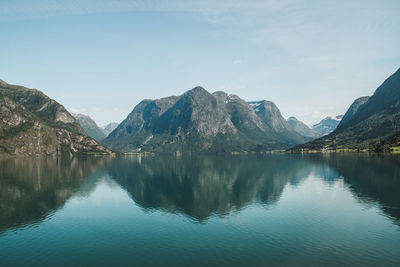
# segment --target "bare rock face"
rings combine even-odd
[[[62,122],[67,124],[68,123],[74,123],[75,121],[73,117],[66,111],[64,107],[60,106],[56,108],[55,118],[55,122]],[[47,106],[47,103],[46,104]]]
[[[262,151],[287,148],[292,145],[307,141],[308,139],[294,132],[290,127],[285,131],[275,129],[273,125],[267,124],[265,119],[258,115],[251,105],[235,95],[229,95],[223,92],[216,92],[211,94],[201,87],[196,87],[179,96],[174,96],[153,100],[144,100],[138,104],[128,116],[102,143],[117,151],[126,152],[148,151],[153,152],[181,154],[185,152],[196,153],[225,153],[245,151]],[[279,118],[267,118],[273,120],[282,120],[287,124],[278,111]]]
[[[48,154],[57,153],[57,135],[55,131],[49,127],[48,127],[37,118],[31,114],[22,106],[14,102],[10,99],[3,95],[0,95],[0,115],[1,119],[0,124],[0,151],[15,154],[28,154],[28,155],[41,153]]]
[[[224,134],[233,133],[236,131],[228,115],[221,109],[218,106],[217,100],[209,93],[201,87],[196,87],[182,95],[178,101],[170,108],[160,116],[159,122],[155,128],[155,133],[175,134],[182,130],[185,136],[190,135],[194,135],[200,137],[214,137],[219,133]]]
[[[22,114],[19,114],[25,111],[23,107],[21,106],[19,112],[16,112],[17,108],[17,104],[8,98],[2,95],[0,95],[0,102],[1,100],[0,110],[2,127],[2,131],[13,127],[16,127],[21,124],[27,121]]]
[[[30,89],[20,86],[10,85],[1,80],[0,85],[0,153],[34,155],[44,154],[49,155],[71,153],[75,154],[86,153],[92,153],[111,154],[110,150],[104,147],[88,136],[85,133],[69,112],[62,106],[39,91],[34,89]]]
[[[267,125],[273,129],[278,132],[291,131],[291,128],[285,119],[284,119],[279,110],[273,102],[264,100],[263,101],[259,101],[249,102],[250,105],[252,105],[256,113]]]
[[[236,129],[243,132],[249,131],[262,132],[265,130],[265,126],[253,110],[252,106],[242,99],[236,95],[228,94],[224,92],[219,91],[212,94],[217,99],[219,106],[229,114],[229,117]]]

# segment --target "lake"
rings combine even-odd
[[[200,266],[205,265],[248,266],[260,265],[279,266],[400,266],[400,156],[393,155],[343,154],[324,154],[302,155],[271,154],[265,155],[168,157],[160,156],[103,158],[88,157],[31,159],[25,158],[1,158],[0,163],[0,266],[71,266],[75,265],[156,266]]]

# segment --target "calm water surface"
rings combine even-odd
[[[0,266],[42,266],[103,265],[128,266],[159,265],[168,266],[219,265],[336,266],[400,266],[400,157],[389,156],[345,154],[341,155],[286,155],[207,157],[137,157],[108,159],[102,158],[46,159],[0,159]]]

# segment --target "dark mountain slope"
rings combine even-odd
[[[297,147],[294,149],[310,149],[314,150],[327,149],[339,149],[343,148],[350,149],[375,150],[378,143],[384,142],[386,147],[390,147],[390,144],[391,136],[396,136],[396,133],[400,132],[400,68],[382,84],[369,99],[364,98],[356,100],[345,115],[346,120],[333,133],[309,143]],[[366,100],[364,104],[361,103]]]
[[[161,115],[177,101],[179,97],[172,96],[155,100],[144,100],[139,103],[127,117],[124,121],[122,121],[114,131],[109,134],[109,135],[102,143],[118,151],[127,152],[137,151],[143,144],[145,145],[152,137],[153,129],[154,125]]]
[[[367,102],[370,97],[369,96],[365,96],[359,98],[354,101],[346,113],[343,117],[341,121],[337,127],[338,128],[344,127],[354,116],[361,107]]]
[[[353,116],[351,120],[348,122],[348,126],[352,126],[357,124],[369,118],[378,114],[393,114],[399,111],[395,108],[399,106],[400,96],[400,68],[397,71],[384,81],[384,82],[367,101]]]

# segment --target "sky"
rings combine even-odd
[[[210,92],[222,90],[228,93],[235,94],[248,101],[267,100],[275,102],[284,117],[294,116],[309,125],[319,122],[323,117],[343,114],[356,98],[372,94],[383,81],[400,67],[400,0],[367,1],[363,0],[329,1],[246,0],[205,0],[201,1],[179,0],[71,0],[67,1],[51,0],[0,0],[0,79],[12,84],[16,84],[38,89],[65,106],[70,112],[89,114],[100,126],[112,122],[121,122],[141,100],[159,98],[172,95],[179,95],[196,86],[202,86]]]

